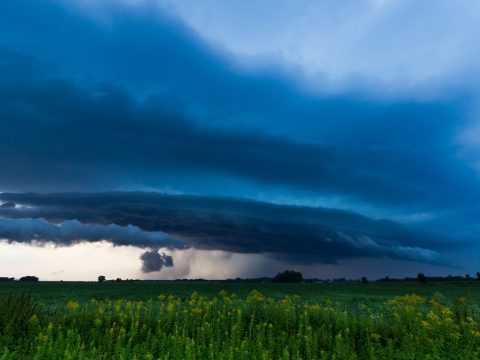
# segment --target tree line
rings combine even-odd
[[[233,282],[274,282],[279,283],[322,282],[333,283],[360,282],[367,285],[370,281],[364,276],[359,279],[348,279],[344,278],[328,279],[327,280],[314,278],[305,279],[300,271],[286,270],[279,273],[273,277],[247,278],[239,278],[214,281]],[[427,276],[422,273],[418,273],[416,277],[394,278],[386,277],[375,280],[375,282],[417,282],[421,284],[425,284],[429,281],[435,282],[448,281],[480,281],[480,272],[477,272],[475,278],[468,274],[464,276],[455,275],[441,276]],[[12,277],[0,277],[0,282],[38,282],[39,278],[36,276],[22,276],[17,280]],[[167,280],[157,280],[123,279],[119,278],[107,280],[105,276],[101,275],[97,279],[98,282],[114,282],[153,281],[169,281]],[[192,282],[207,282],[212,280],[198,279],[178,279],[173,281]]]
[[[39,280],[39,278],[35,276],[25,276],[18,279],[18,282],[38,282]],[[12,282],[16,281],[15,278],[11,277],[0,277],[0,282]]]

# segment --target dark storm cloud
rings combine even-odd
[[[480,224],[471,203],[479,203],[478,175],[460,154],[457,138],[466,120],[465,94],[436,101],[422,101],[369,98],[367,94],[318,95],[301,88],[294,80],[298,74],[278,67],[247,68],[240,66],[229,52],[209,46],[188,26],[148,6],[131,7],[127,12],[121,5],[108,7],[93,17],[56,1],[33,2],[20,0],[0,2],[0,191],[100,191],[114,189],[172,189],[186,193],[225,194],[240,196],[277,191],[286,196],[329,197],[340,198],[348,205],[365,204],[381,213],[385,208],[404,214],[432,214],[432,219],[416,225],[437,229],[436,236],[386,221],[375,221],[355,214],[331,210],[281,206],[204,197],[170,197],[155,195],[70,195],[47,196],[2,194],[2,201],[17,203],[17,207],[0,206],[1,215],[16,218],[46,218],[53,227],[75,218],[83,224],[137,226],[146,231],[161,231],[189,242],[190,247],[260,254],[302,262],[334,262],[338,259],[364,256],[383,257],[440,263],[438,253],[476,240]]]
[[[247,71],[231,62],[230,55],[206,46],[192,30],[168,16],[150,8],[139,6],[126,13],[120,7],[107,10],[104,21],[96,21],[53,2],[30,3],[19,1],[0,3],[0,161],[2,190],[92,190],[144,186],[210,193],[217,191],[216,182],[224,178],[235,187],[236,195],[241,195],[244,182],[263,188],[281,188],[285,192],[300,191],[318,195],[335,195],[385,206],[414,207],[422,210],[463,204],[477,194],[476,175],[457,158],[451,135],[462,124],[461,103],[450,103],[360,100],[354,95],[321,97],[306,93],[278,69]]]
[[[84,224],[76,220],[66,220],[57,225],[43,219],[23,218],[0,218],[0,239],[13,243],[25,243],[40,246],[47,244],[53,244],[57,246],[70,246],[82,242],[91,242],[106,241],[116,246],[131,246],[151,249],[141,255],[142,271],[146,273],[160,270],[164,267],[173,267],[173,258],[165,253],[160,254],[157,248],[178,249],[185,249],[189,247],[187,242],[173,237],[160,231],[144,231],[134,225],[121,226],[114,224]]]
[[[193,189],[197,177],[216,175],[227,176],[233,179],[246,179],[263,186],[279,186],[321,194],[333,193],[380,203],[398,204],[417,202],[457,201],[465,198],[473,186],[473,175],[452,160],[449,155],[437,157],[443,150],[437,146],[419,148],[405,144],[392,147],[384,144],[365,146],[358,144],[309,144],[270,135],[214,129],[196,124],[188,119],[186,114],[173,113],[154,97],[140,103],[126,92],[114,87],[83,87],[68,79],[36,80],[18,87],[12,83],[0,89],[3,100],[0,109],[2,122],[0,163],[2,168],[0,180],[4,187],[18,189],[71,188],[75,189],[104,188],[137,181],[153,186],[173,185],[174,181],[164,182],[173,176],[187,179]],[[9,52],[6,67],[18,67],[17,56]],[[438,193],[447,187],[453,191],[438,198]],[[460,174],[463,187],[457,186]]]
[[[173,267],[173,260],[172,256],[167,255],[164,253],[159,253],[158,250],[150,250],[152,251],[147,251],[140,256],[140,258],[142,261],[142,271],[145,273],[160,271],[164,267]]]
[[[436,249],[442,248],[441,239],[428,234],[412,230],[391,221],[374,220],[349,212],[328,209],[279,205],[229,198],[170,195],[136,192],[132,193],[60,194],[0,194],[0,199],[4,201],[14,201],[24,206],[14,209],[0,209],[0,216],[13,219],[27,217],[41,217],[53,222],[63,222],[68,219],[76,219],[82,223],[99,225],[115,223],[122,226],[135,225],[145,231],[159,231],[181,240],[198,249],[221,250],[240,253],[259,253],[271,257],[299,263],[335,263],[339,259],[362,257],[382,257],[439,264],[445,264]]]
[[[57,225],[42,219],[22,218],[18,219],[0,218],[0,239],[5,239],[10,242],[19,242],[33,244],[40,244],[49,243],[61,246],[67,246],[84,241],[92,242],[96,242],[104,240],[118,246],[127,245],[144,248],[151,247],[163,247],[173,249],[183,249],[187,247],[186,242],[172,237],[167,234],[160,232],[149,232],[143,231],[136,226],[121,226],[114,224],[103,225],[95,224],[83,224],[76,220],[68,220]]]
[[[15,203],[7,201],[7,202],[2,203],[0,204],[0,208],[15,208]]]

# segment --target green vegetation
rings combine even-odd
[[[480,287],[478,283],[448,284],[276,284],[251,284],[211,283],[193,284],[171,283],[120,283],[12,283],[0,285],[0,359],[424,359],[475,359],[480,357],[480,306],[474,299],[479,299]]]

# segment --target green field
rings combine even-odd
[[[480,355],[480,284],[476,282],[418,284],[414,283],[326,284],[225,283],[123,282],[119,283],[42,282],[38,283],[0,283],[0,359],[302,359],[478,359]]]
[[[304,300],[311,302],[330,300],[347,305],[360,303],[379,304],[395,296],[414,293],[431,299],[434,293],[439,292],[451,300],[460,295],[480,302],[480,282],[440,282],[421,284],[404,282],[394,283],[370,283],[366,285],[358,283],[338,283],[334,284],[322,283],[281,284],[275,283],[239,283],[217,282],[198,283],[176,282],[123,282],[119,283],[111,282],[98,283],[94,282],[50,282],[28,283],[0,283],[0,296],[15,293],[31,292],[34,298],[49,306],[63,306],[71,299],[83,302],[93,299],[102,300],[113,299],[140,300],[146,301],[151,298],[155,298],[160,294],[164,294],[187,298],[195,291],[201,295],[210,296],[217,296],[221,289],[245,298],[252,290],[258,290],[266,296],[279,299],[286,295],[299,295]]]

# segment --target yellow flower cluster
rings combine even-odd
[[[480,358],[480,308],[465,298],[451,299],[435,294],[431,300],[415,294],[397,296],[385,302],[374,304],[363,303],[353,308],[330,300],[315,302],[303,301],[297,294],[277,299],[268,297],[256,290],[251,291],[245,299],[222,290],[217,296],[208,297],[195,292],[188,296],[159,295],[149,301],[112,300],[100,301],[94,300],[82,304],[75,300],[68,301],[61,315],[44,317],[39,314],[29,314],[25,321],[32,337],[25,343],[32,344],[20,358],[45,359],[199,359],[334,359],[380,359],[403,358],[414,359],[433,358]],[[0,354],[0,360],[18,358],[7,351]]]

